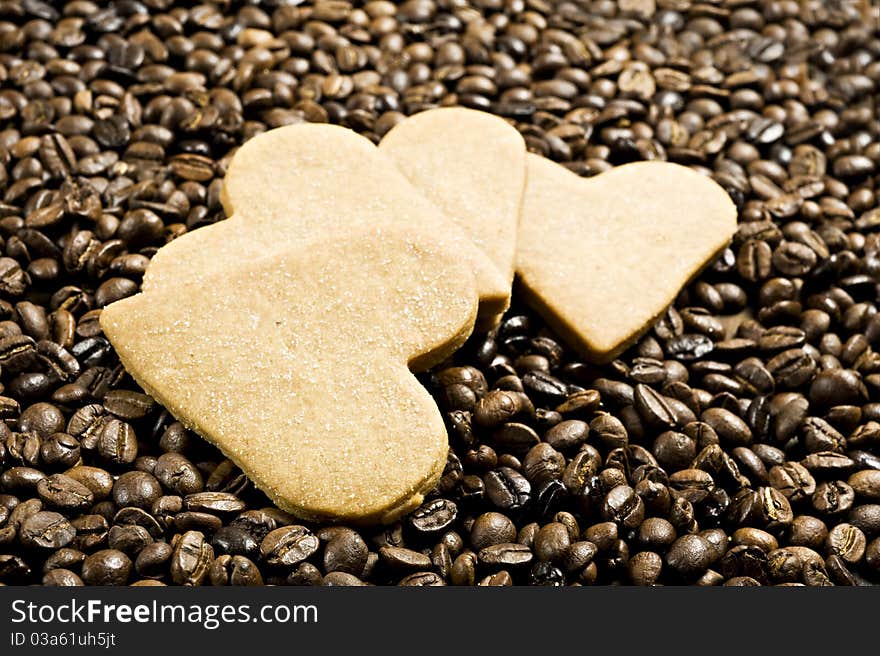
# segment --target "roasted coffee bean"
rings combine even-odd
[[[233,494],[221,492],[201,492],[188,495],[184,499],[184,507],[189,511],[213,513],[217,514],[237,512],[243,511],[247,507],[246,504]]]
[[[590,431],[590,425],[583,421],[575,419],[559,422],[547,431],[543,438],[548,445],[559,451],[564,452],[576,448],[581,444],[586,441]]]
[[[701,573],[710,566],[713,560],[714,551],[705,539],[697,535],[685,535],[676,539],[669,548],[666,557],[666,564],[679,575],[685,577],[692,577]]]
[[[516,538],[516,528],[512,520],[503,514],[495,512],[488,512],[476,518],[470,530],[470,541],[472,548],[478,551],[488,546],[496,544],[514,542]]]
[[[105,549],[96,552],[86,557],[82,565],[82,580],[88,585],[124,585],[128,582],[132,569],[132,563],[129,557],[120,551],[112,549]]]
[[[77,514],[89,508],[94,501],[94,496],[90,489],[75,479],[63,474],[54,474],[41,480],[37,486],[37,491],[45,506],[57,509],[68,513]]]
[[[55,512],[41,511],[35,513],[24,519],[19,530],[20,539],[23,546],[28,548],[51,549],[59,549],[69,544],[75,538],[76,530],[64,516]]]
[[[19,428],[21,432],[35,432],[41,437],[45,437],[53,433],[63,430],[65,425],[63,415],[57,407],[51,404],[41,402],[30,406],[24,410],[19,418]]]
[[[4,491],[12,493],[19,492],[36,491],[36,488],[40,481],[46,478],[46,474],[34,468],[19,466],[14,466],[4,471],[0,476],[0,486]]]
[[[494,506],[507,510],[517,510],[525,506],[531,499],[531,486],[526,478],[514,470],[508,467],[500,467],[492,471],[488,472],[484,478],[487,497]]]
[[[204,489],[203,478],[197,467],[190,462],[185,456],[175,452],[171,452],[160,455],[152,473],[166,489],[173,493],[183,496],[200,492]]]
[[[211,565],[209,572],[209,579],[212,585],[255,586],[263,585],[263,578],[256,564],[245,556],[224,554],[216,558]]]
[[[601,511],[604,519],[614,522],[623,527],[630,529],[635,529],[641,524],[644,518],[644,503],[631,487],[624,485],[618,485],[609,491],[603,502]]]
[[[50,571],[44,575],[41,583],[45,586],[56,587],[76,587],[85,585],[82,579],[75,573],[67,569],[59,568]]]
[[[830,530],[826,541],[827,550],[830,554],[838,556],[847,563],[852,564],[858,563],[864,558],[867,542],[864,532],[857,527],[847,523],[841,523]]]
[[[154,403],[152,399],[145,394],[123,390],[111,390],[105,396],[102,402],[106,410],[117,417],[125,421],[135,420],[144,418],[152,410]]]
[[[121,475],[113,485],[112,491],[113,499],[118,507],[133,506],[144,509],[149,509],[156,500],[161,496],[162,492],[159,482],[153,475],[139,471],[130,471]]]
[[[65,475],[79,482],[91,491],[96,501],[100,501],[110,496],[114,485],[114,480],[112,475],[108,472],[102,469],[85,465],[80,465],[66,471]]]
[[[76,534],[74,545],[79,549],[83,551],[90,552],[97,548],[105,547],[107,543],[109,526],[107,518],[99,514],[88,514],[79,516],[71,521],[72,526],[76,529]]]
[[[279,528],[267,534],[260,544],[260,551],[261,559],[271,566],[294,566],[307,559],[319,549],[319,542],[317,537],[305,527],[297,525],[291,525]]]
[[[215,553],[220,555],[224,554],[250,556],[256,554],[259,548],[259,544],[257,540],[246,531],[240,528],[229,526],[218,529],[212,536],[211,543]]]
[[[324,571],[329,572],[337,571],[349,573],[357,576],[361,575],[367,564],[369,554],[367,546],[359,534],[349,529],[340,529],[326,544],[323,557]]]
[[[435,499],[425,503],[413,512],[410,517],[410,524],[416,531],[426,534],[433,534],[441,532],[449,528],[456,520],[458,516],[458,510],[456,504],[446,499]]]
[[[677,469],[684,468],[693,461],[696,456],[696,442],[691,438],[683,433],[671,431],[666,431],[657,436],[652,447],[652,453],[657,459],[660,465],[668,469]]]
[[[647,586],[654,585],[660,577],[663,565],[663,559],[658,553],[650,551],[645,551],[634,554],[628,561],[628,571],[631,581],[636,585]]]
[[[204,535],[197,531],[188,531],[179,537],[173,547],[173,551],[170,560],[170,574],[173,581],[178,585],[199,586],[204,581],[214,558],[213,548],[205,539]]]
[[[52,469],[65,469],[75,466],[80,460],[81,456],[80,443],[73,437],[67,433],[58,432],[48,437],[40,446],[40,458],[46,467]]]
[[[540,439],[536,431],[527,425],[515,422],[507,422],[494,432],[492,436],[492,441],[494,446],[517,454],[523,454],[531,448],[539,443]]]
[[[125,422],[114,419],[109,419],[103,423],[97,442],[97,449],[102,458],[111,463],[118,465],[130,464],[135,460],[138,450],[136,434],[132,426]]]
[[[847,480],[848,485],[859,498],[872,501],[880,499],[880,470],[874,469],[868,469],[853,473]]]
[[[491,390],[477,404],[474,411],[474,421],[477,425],[487,428],[493,428],[521,416],[528,416],[534,412],[533,406],[527,397],[521,393],[498,390]]]
[[[478,559],[481,564],[490,567],[501,567],[510,568],[525,565],[533,560],[533,553],[526,546],[515,543],[501,543],[483,548],[478,553]]]
[[[676,426],[676,417],[673,409],[666,398],[651,388],[644,385],[636,385],[634,395],[634,406],[640,417],[646,424],[657,427],[670,428]]]
[[[855,493],[852,487],[843,482],[844,481],[824,481],[818,484],[812,498],[813,507],[817,512],[828,515],[843,514],[851,508],[854,502],[855,497]]]

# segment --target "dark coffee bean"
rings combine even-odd
[[[812,496],[812,503],[815,510],[820,513],[829,515],[842,514],[849,510],[854,503],[855,495],[854,489],[842,481],[823,481],[817,485],[816,490]]]
[[[12,493],[26,491],[35,491],[40,481],[46,478],[46,474],[34,468],[19,466],[14,466],[4,471],[0,476],[0,487],[7,492]]]
[[[797,348],[784,351],[767,362],[767,369],[773,376],[778,386],[790,389],[796,388],[810,381],[815,373],[816,369],[816,361],[802,349]]]
[[[183,496],[203,491],[204,485],[202,475],[196,467],[185,457],[178,453],[172,452],[163,454],[158,459],[153,474],[166,489],[173,493]]]
[[[832,369],[818,372],[810,385],[809,397],[811,402],[821,407],[854,404],[858,403],[862,394],[861,380],[857,373],[848,369]]]
[[[52,587],[76,587],[85,585],[82,579],[75,573],[66,569],[61,568],[52,570],[45,574],[42,580],[42,585]]]
[[[494,432],[492,436],[493,444],[498,448],[508,450],[514,453],[520,454],[524,453],[541,441],[534,429],[525,424],[514,422],[507,422]]]
[[[801,427],[804,437],[804,445],[808,452],[814,453],[818,452],[831,451],[839,452],[844,451],[846,445],[845,438],[836,429],[823,419],[816,417],[810,417],[805,419]]]
[[[105,409],[112,414],[121,419],[127,421],[135,420],[144,418],[152,410],[154,403],[152,399],[145,394],[123,390],[110,390],[103,399],[103,404]]]
[[[839,453],[827,451],[823,451],[810,454],[801,461],[802,465],[813,474],[832,474],[843,475],[852,470],[855,463],[852,459],[845,455]]]
[[[486,547],[480,550],[478,554],[478,558],[480,563],[490,567],[505,567],[509,568],[523,565],[532,561],[534,556],[527,546],[515,543],[501,543]]]
[[[800,464],[795,462],[788,462],[782,465],[773,466],[768,473],[768,481],[771,486],[778,490],[792,502],[797,502],[813,495],[816,490],[816,481],[809,471]]]
[[[848,478],[847,483],[854,492],[861,499],[874,501],[880,499],[880,470],[872,469],[859,471],[854,473]]]
[[[567,393],[567,385],[553,376],[547,373],[539,371],[530,371],[522,377],[523,386],[528,395],[551,405],[555,405],[560,403],[565,400]]]
[[[153,542],[152,538],[147,530],[141,526],[133,525],[127,525],[123,526],[112,526],[109,531],[108,535],[107,546],[112,549],[117,549],[125,553],[131,557],[135,557],[145,546]]]
[[[328,542],[324,551],[324,570],[328,572],[339,571],[356,575],[360,575],[367,564],[368,556],[368,549],[362,538],[355,531],[348,529],[340,529]]]
[[[249,556],[257,553],[260,544],[247,532],[241,528],[227,526],[220,529],[214,533],[211,543],[216,554],[224,554]]]
[[[708,542],[703,538],[697,535],[685,535],[673,541],[666,556],[666,564],[679,575],[685,577],[692,577],[702,572],[711,565],[714,553]]]
[[[76,465],[80,460],[81,451],[79,442],[73,437],[63,432],[59,432],[52,435],[40,444],[40,456],[43,463],[50,469],[65,469]]]
[[[558,522],[553,522],[541,528],[536,535],[534,541],[534,552],[536,556],[540,561],[552,562],[560,562],[566,555],[569,549],[571,542],[571,537],[567,528],[562,524]]]
[[[499,508],[507,510],[516,510],[521,508],[529,502],[531,497],[531,486],[525,477],[509,467],[500,467],[487,473],[484,478],[486,489],[486,494],[491,503]]]
[[[854,564],[858,563],[864,558],[867,542],[864,532],[855,526],[847,523],[841,523],[830,530],[826,541],[827,549],[830,554],[838,556],[847,563]]]
[[[233,494],[221,492],[201,492],[188,495],[184,499],[184,507],[189,511],[213,513],[218,514],[238,512],[245,510],[247,506],[243,501]]]
[[[114,464],[121,465],[132,463],[137,456],[138,448],[136,434],[132,426],[125,422],[114,419],[109,419],[103,423],[97,442],[98,453],[106,460]]]
[[[551,428],[544,434],[544,441],[558,451],[565,451],[575,448],[586,441],[591,427],[584,421],[574,419],[562,421]]]
[[[73,478],[62,474],[54,474],[41,480],[37,486],[37,492],[46,506],[74,514],[84,511],[91,506],[94,501],[94,496],[90,489]]]
[[[676,425],[676,417],[667,399],[651,388],[645,385],[636,385],[634,395],[634,407],[643,421],[647,424],[652,426],[670,428]]]
[[[634,554],[629,560],[628,565],[628,573],[631,581],[636,585],[647,586],[654,585],[660,577],[663,565],[663,559],[657,552],[645,551]]]
[[[474,411],[474,420],[477,425],[487,428],[492,428],[500,425],[517,417],[532,414],[534,410],[528,398],[522,393],[494,390],[487,393],[485,397],[478,402]]]
[[[19,532],[22,545],[28,548],[57,549],[64,547],[72,541],[76,534],[76,530],[64,516],[55,512],[41,511],[28,516],[22,523]]]
[[[267,534],[260,544],[260,551],[261,557],[269,566],[294,566],[307,559],[318,550],[319,544],[317,537],[306,528],[298,525],[292,525],[279,528]]]
[[[681,497],[694,504],[704,501],[715,488],[714,480],[710,474],[700,469],[683,469],[672,474],[669,478],[669,487],[679,493]]]
[[[19,419],[19,427],[22,432],[37,432],[42,438],[65,429],[65,423],[63,415],[57,407],[51,404],[41,402],[28,407],[22,413]]]
[[[106,498],[110,495],[114,485],[114,480],[112,475],[108,472],[99,468],[84,465],[80,465],[66,471],[65,475],[79,482],[90,490],[97,502]]]
[[[144,509],[149,509],[154,502],[161,496],[162,492],[159,481],[152,475],[139,471],[131,471],[120,475],[113,486],[112,492],[114,501],[118,507],[133,506]]]
[[[751,545],[740,545],[732,548],[725,554],[721,561],[722,574],[729,579],[734,579],[747,576],[757,584],[764,584],[769,582],[769,566],[767,554],[759,548]]]
[[[219,530],[222,526],[222,520],[215,515],[209,513],[193,511],[178,511],[173,518],[173,526],[176,531],[182,533],[190,531],[196,531],[208,535],[212,534]]]
[[[88,585],[124,585],[128,582],[132,568],[132,563],[128,556],[120,551],[111,549],[104,549],[87,556],[82,565],[82,579]]]
[[[410,571],[430,568],[432,564],[430,557],[420,552],[405,548],[386,546],[379,549],[379,555],[380,559],[389,569],[397,571]]]
[[[864,504],[852,508],[848,514],[848,522],[863,531],[866,535],[870,537],[880,533],[880,504]]]
[[[127,507],[119,510],[112,519],[112,523],[123,526],[128,525],[135,525],[145,529],[153,538],[159,538],[163,535],[164,531],[163,527],[154,516],[143,510],[133,507]]]
[[[418,533],[429,534],[438,533],[448,529],[456,520],[458,516],[458,510],[456,504],[446,499],[435,499],[424,504],[410,514],[410,524]]]
[[[602,505],[602,514],[604,519],[614,522],[621,526],[631,529],[637,528],[642,522],[644,518],[644,505],[642,500],[631,487],[624,485],[619,485],[608,492]]]
[[[263,585],[263,578],[256,564],[247,557],[239,555],[222,555],[214,560],[209,571],[209,578],[212,585],[255,586]]]
[[[723,443],[739,446],[749,446],[753,439],[751,431],[746,423],[735,414],[722,408],[709,408],[702,413],[701,420],[711,427]]]
[[[666,431],[657,436],[652,447],[652,452],[662,467],[669,469],[679,469],[687,466],[696,456],[696,444],[694,440],[685,434],[672,431]]]
[[[201,585],[207,575],[214,558],[213,548],[205,539],[204,535],[197,531],[189,531],[181,535],[173,546],[173,551],[170,560],[170,574],[173,581],[179,585],[196,586]]]

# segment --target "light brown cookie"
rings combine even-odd
[[[240,267],[236,258],[194,282],[170,283],[109,305],[101,314],[100,323],[130,374],[178,419],[217,446],[283,509],[305,519],[356,522],[390,521],[419,505],[444,468],[448,448],[445,425],[433,400],[408,369],[426,369],[447,357],[467,339],[476,316],[477,296],[471,265],[456,255],[456,246],[443,237],[417,229],[386,228],[339,232],[289,247],[287,252]],[[326,216],[349,209],[339,203],[325,202],[311,211]]]
[[[487,113],[459,107],[433,109],[419,113],[401,122],[386,134],[379,144],[379,150],[389,156],[414,186],[466,232],[477,246],[490,258],[501,275],[512,285],[515,267],[516,237],[525,178],[525,143],[518,131],[503,119]],[[500,314],[494,321],[487,321],[483,327],[489,327],[500,318]],[[502,310],[510,306],[508,297]]]
[[[228,267],[231,260],[244,265],[265,257],[272,257],[317,238],[334,239],[337,234],[364,227],[413,227],[444,237],[475,272],[480,296],[480,316],[494,317],[507,306],[511,281],[497,270],[491,259],[475,246],[468,235],[412,186],[388,157],[378,151],[370,141],[346,128],[321,124],[301,124],[274,129],[250,139],[234,155],[223,183],[223,205],[230,219],[186,234],[162,248],[153,259],[142,282],[145,291],[179,284],[179,280],[203,278]]]
[[[527,298],[562,336],[591,360],[603,362],[613,359],[652,325],[689,281],[728,244],[736,228],[736,209],[726,192],[711,179],[683,166],[662,162],[642,162],[623,165],[591,179],[583,179],[554,162],[531,154],[527,158],[527,185],[522,207],[517,256],[517,271]]]

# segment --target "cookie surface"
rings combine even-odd
[[[590,359],[601,363],[613,359],[650,327],[675,298],[681,289],[725,247],[736,229],[736,209],[726,192],[716,182],[683,166],[664,162],[640,162],[622,165],[593,178],[583,179],[552,161],[530,154],[527,158],[527,184],[523,202],[517,254],[517,271],[528,301],[540,311],[557,332]]]
[[[391,161],[367,139],[346,128],[322,124],[301,124],[274,129],[250,139],[235,153],[224,181],[222,201],[230,219],[187,233],[162,248],[153,259],[142,282],[145,291],[178,284],[180,280],[203,278],[227,267],[230,259],[245,264],[283,253],[306,242],[365,227],[398,227],[419,229],[451,243],[459,257],[467,261],[475,273],[481,304],[479,314],[494,317],[509,299],[510,281],[459,227],[412,186]]]
[[[408,180],[423,194],[466,232],[481,251],[491,259],[499,273],[512,285],[514,275],[516,242],[521,203],[525,182],[526,149],[524,140],[517,130],[503,119],[484,112],[458,107],[431,109],[407,118],[388,132],[379,143],[379,150],[389,156]],[[509,307],[509,294],[498,315]],[[497,317],[487,323],[496,323]]]
[[[422,231],[380,230],[352,232],[347,239],[317,240],[245,267],[235,267],[200,277],[200,281],[160,287],[111,304],[101,313],[100,323],[132,377],[179,420],[220,448],[281,508],[309,520],[387,522],[419,505],[443,471],[448,448],[445,425],[434,401],[409,370],[428,368],[450,355],[469,336],[476,313],[477,299],[472,270],[456,254],[454,244]]]

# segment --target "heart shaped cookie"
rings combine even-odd
[[[468,234],[449,219],[411,185],[390,160],[367,139],[346,128],[321,124],[301,124],[274,129],[250,139],[235,153],[224,180],[223,205],[230,219],[186,234],[162,248],[153,259],[142,282],[145,291],[176,285],[182,280],[205,277],[228,267],[230,260],[244,264],[286,252],[305,242],[347,233],[360,227],[402,226],[423,229],[452,242],[460,257],[467,261],[475,273],[480,297],[480,316],[495,317],[508,305],[511,280],[497,269],[490,258],[474,245]]]
[[[432,233],[398,227],[355,230],[289,246],[286,252],[241,266],[236,257],[191,281],[177,281],[111,304],[102,313],[99,322],[131,375],[178,419],[217,446],[282,508],[304,519],[359,522],[389,521],[419,505],[443,471],[448,448],[444,422],[432,398],[409,369],[424,369],[448,357],[469,335],[476,315],[477,297],[471,264],[457,256],[457,244]],[[348,211],[352,208],[328,199],[311,210],[318,216]]]
[[[536,307],[557,332],[592,361],[608,362],[635,341],[670,305],[683,287],[728,244],[736,228],[737,210],[725,191],[711,179],[683,166],[664,162],[639,162],[619,166],[594,178],[583,179],[552,161],[530,154],[527,158],[527,184],[522,206],[517,255],[517,271],[527,300]]]
[[[477,246],[491,259],[498,271],[511,285],[514,277],[516,241],[521,201],[525,182],[525,143],[519,132],[505,121],[487,113],[458,107],[427,110],[402,121],[385,135],[379,144],[379,150],[389,156],[408,180],[423,194],[466,232]],[[501,316],[481,323],[481,327],[491,327]],[[507,310],[509,297],[501,310]]]

